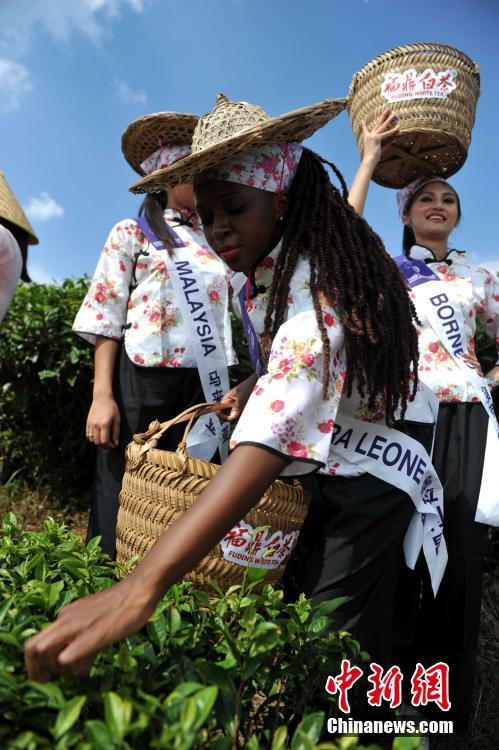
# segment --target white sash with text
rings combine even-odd
[[[409,495],[416,507],[404,540],[404,552],[407,565],[413,570],[422,548],[428,567],[434,593],[438,590],[447,562],[447,551],[443,533],[443,490],[427,452],[420,443],[400,431],[382,424],[365,422],[340,415],[333,429],[332,451],[341,461],[352,464],[402,490]],[[436,401],[435,395],[429,394]]]
[[[467,351],[464,334],[464,323],[461,308],[446,295],[445,285],[438,280],[430,280],[413,288],[414,295],[422,299],[428,319],[434,331],[457,365],[464,373],[484,407],[489,417],[487,433],[487,438],[480,491],[475,518],[476,522],[499,526],[499,483],[497,479],[497,468],[499,464],[499,427],[489,389],[485,380],[481,377],[473,366],[465,361],[461,355]]]
[[[226,356],[214,318],[205,284],[198,267],[191,259],[182,258],[177,252],[173,258],[165,252],[165,260],[167,268],[184,321],[190,332],[190,343],[193,348],[206,402],[221,401],[221,396],[230,390]],[[222,463],[228,455],[229,436],[230,430],[228,423],[222,423],[211,413],[200,418],[190,433],[187,444],[190,455],[205,460],[210,460],[218,447]]]

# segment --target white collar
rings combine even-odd
[[[444,263],[449,261],[456,262],[460,261],[465,263],[465,251],[461,251],[456,249],[452,249],[448,250],[446,256],[442,259],[439,260],[435,258],[433,251],[429,247],[418,245],[413,245],[409,252],[409,257],[413,258],[413,259],[426,261],[430,263]]]

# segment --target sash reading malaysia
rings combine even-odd
[[[434,331],[460,369],[464,372],[489,416],[485,454],[480,491],[475,518],[476,522],[499,526],[499,484],[496,477],[497,467],[499,463],[499,427],[489,389],[486,382],[472,365],[463,360],[461,355],[468,350],[465,342],[463,317],[461,307],[448,296],[445,286],[434,272],[421,260],[399,256],[394,259],[417,298],[422,300],[429,321]]]
[[[226,356],[213,315],[206,288],[201,274],[194,260],[186,255],[170,257],[162,241],[156,237],[145,217],[141,216],[136,221],[143,234],[154,246],[158,251],[164,252],[165,262],[181,312],[183,320],[190,334],[189,339],[192,346],[204,393],[206,402],[220,401],[222,396],[230,389]],[[212,415],[206,415],[198,419],[188,438],[187,445],[190,455],[203,460],[210,460],[218,447],[222,462],[227,458],[230,428],[227,423],[222,423]],[[185,244],[170,226],[177,248],[185,247]]]
[[[422,445],[401,431],[382,424],[374,424],[348,417],[340,412],[334,425],[331,444],[333,454],[344,464],[350,464],[406,492],[415,504],[415,510],[404,539],[404,552],[407,565],[413,570],[422,548],[428,566],[433,592],[436,594],[444,573],[448,558],[446,544],[443,535],[443,489],[428,454]],[[255,330],[246,310],[243,294],[240,294],[242,317],[252,363],[258,375],[263,374]],[[438,402],[434,394],[421,383],[418,387],[418,398],[426,398],[436,422]]]

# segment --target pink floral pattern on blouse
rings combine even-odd
[[[478,317],[499,351],[499,286],[497,278],[485,268],[468,264],[465,252],[452,250],[447,257],[453,262],[449,265],[443,261],[430,262],[428,266],[445,285],[445,292],[453,302],[461,308],[465,327],[464,333],[469,352],[474,352],[474,337],[476,330],[476,321]],[[418,329],[420,354],[419,374],[421,379],[435,394],[440,401],[449,402],[478,401],[477,396],[464,374],[454,361],[438,338],[430,324],[423,304],[418,302],[417,294],[411,293],[421,325]],[[435,258],[430,250],[419,246],[412,246],[411,257],[422,260]]]
[[[94,345],[97,335],[120,341],[123,337],[126,352],[133,362],[143,367],[197,367],[189,340],[191,335],[184,325],[181,313],[174,296],[172,283],[168,276],[163,252],[156,250],[143,235],[134,219],[124,219],[113,228],[101,254],[89,289],[73,323],[73,330]],[[210,249],[197,223],[192,227],[177,224],[173,219],[180,213],[169,208],[165,213],[165,219],[187,245],[176,252],[195,260],[202,274],[229,365],[237,363],[233,347],[229,313],[228,268]],[[130,292],[135,255],[137,259],[135,275],[137,286]]]
[[[343,414],[366,421],[384,422],[384,413],[381,404],[375,413],[367,409],[355,387],[351,399],[342,394],[346,375],[343,331],[336,312],[325,299],[321,299],[322,313],[330,343],[330,381],[327,399],[323,400],[322,381],[324,362],[323,345],[316,318],[309,286],[309,264],[304,258],[300,259],[291,281],[287,319],[281,326],[272,342],[262,341],[263,325],[273,273],[274,263],[280,249],[280,244],[261,263],[255,273],[255,283],[261,291],[252,299],[244,301],[263,350],[269,349],[268,370],[258,381],[232,436],[231,448],[241,444],[260,445],[294,460],[281,473],[285,476],[299,475],[318,469],[322,473],[331,475],[358,476],[363,472],[337,456],[331,443],[334,424]],[[407,418],[416,421],[433,422],[431,410],[419,399],[409,407]],[[247,280],[243,274],[234,274],[231,283],[235,291],[233,304],[236,312],[240,316],[238,293]]]

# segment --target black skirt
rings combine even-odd
[[[294,598],[303,591],[315,604],[340,597],[349,597],[331,616],[330,630],[347,630],[360,642],[362,649],[369,653],[370,662],[376,662],[386,668],[392,665],[392,631],[394,603],[400,571],[406,566],[403,556],[403,541],[414,511],[414,503],[404,491],[370,474],[355,477],[327,476],[316,474],[304,481],[312,496],[312,503],[295,552],[285,574],[285,592],[288,599]],[[372,686],[367,680],[369,665],[365,664],[363,677],[353,688],[350,694],[354,718],[377,719],[390,718],[391,714],[385,706],[373,709],[368,705],[366,693]],[[398,428],[430,450],[433,431],[432,425],[407,422]]]
[[[165,421],[174,417],[188,407],[204,401],[204,395],[197,368],[143,368],[133,364],[122,347],[120,347],[114,373],[114,395],[120,411],[121,421],[119,446],[115,449],[97,448],[96,463],[87,541],[96,536],[102,536],[101,546],[111,557],[115,556],[116,523],[119,505],[119,496],[125,465],[125,449],[135,433],[145,431],[153,420]],[[185,424],[171,428],[163,437],[157,447],[167,450],[175,450],[183,434]]]
[[[446,570],[437,595],[434,599],[423,561],[419,561],[415,571],[404,571],[397,594],[396,652],[405,670],[412,674],[416,661],[426,666],[442,661],[449,665],[449,676],[451,711],[439,717],[453,719],[458,729],[466,729],[469,723],[480,620],[482,575],[487,526],[474,521],[481,483],[488,422],[488,417],[482,403],[440,404],[433,456],[433,463],[444,489],[444,532],[449,558]]]

